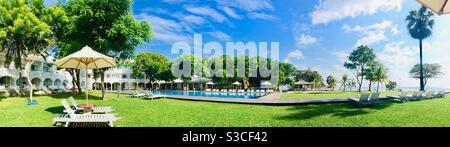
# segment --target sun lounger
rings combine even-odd
[[[414,92],[412,96],[409,98],[412,100],[421,100],[423,97],[423,92]]]
[[[145,95],[143,98],[146,99],[151,99],[151,100],[159,98],[167,98],[167,96],[163,95],[156,95],[150,92],[150,93]]]
[[[396,99],[398,99],[402,102],[406,102],[412,97],[407,95],[409,94],[405,92],[401,93],[403,94],[398,95],[398,97],[393,97]]]
[[[207,92],[213,91],[210,89],[205,89],[206,93]]]
[[[371,94],[360,94],[362,95],[358,98],[349,98],[350,101],[355,103],[359,106],[363,106],[368,105],[373,103],[370,101],[369,100],[369,95]]]
[[[113,127],[113,122],[119,119],[112,114],[75,114],[75,111],[72,109],[70,107],[66,100],[62,100],[61,102],[67,112],[68,113],[62,114],[58,114],[56,118],[55,118],[52,120],[56,123],[64,123],[64,127],[68,127],[70,123],[81,122],[102,122],[109,123],[107,124],[111,127]]]
[[[434,96],[437,98],[445,98],[446,96],[445,92],[444,91],[441,91],[437,92]]]
[[[109,113],[113,111],[114,110],[110,107],[93,107],[92,109],[92,113]],[[69,99],[73,105],[74,109],[74,111],[80,111],[84,109],[79,107],[78,108],[78,104],[73,97],[69,97]]]
[[[380,94],[381,93],[376,92],[378,93],[375,93],[371,94],[371,95],[369,99],[370,102],[377,104],[381,103],[380,102],[379,98]]]
[[[425,99],[430,99],[435,98],[434,95],[435,92],[433,91],[428,91],[428,93],[427,91],[423,97]]]

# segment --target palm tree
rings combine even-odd
[[[422,50],[422,41],[432,35],[432,29],[434,25],[434,20],[431,18],[435,15],[425,7],[423,5],[419,10],[415,10],[411,11],[410,12],[406,19],[407,23],[407,28],[412,38],[419,40],[420,50],[420,90],[423,91],[425,90],[424,81],[423,68],[423,64],[422,57],[423,59]]]
[[[317,76],[315,76],[313,82],[314,86],[316,89],[317,90],[321,85],[322,87],[323,81],[323,80],[321,76],[319,75]]]
[[[348,79],[348,75],[344,74],[342,77],[341,82],[340,80],[341,86],[342,88],[343,86],[343,91],[345,91],[347,86]]]
[[[378,68],[375,71],[376,75],[375,73],[376,80],[374,81],[378,82],[377,85],[377,92],[379,91],[379,87],[380,83],[384,83],[388,81],[388,79],[387,74],[388,70],[389,69],[385,68],[381,63]]]

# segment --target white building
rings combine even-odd
[[[129,67],[114,67],[116,68],[112,68],[108,69],[105,73],[105,77],[104,86],[107,90],[113,91],[120,90],[125,91],[129,90],[146,89],[150,88],[150,80],[148,80],[144,77],[140,77],[133,74],[132,69]],[[92,89],[99,90],[101,89],[101,80],[100,78],[94,79],[93,80],[92,75],[90,70],[88,76],[91,79],[87,82],[89,82],[91,86],[88,88]],[[85,80],[84,74],[80,74],[80,79]],[[84,81],[80,82],[84,87]]]
[[[34,90],[38,91],[41,90],[50,90],[48,89],[56,90],[60,89],[63,90],[72,89],[72,79],[70,75],[67,71],[63,70],[57,70],[57,68],[54,64],[54,57],[49,57],[44,60],[44,58],[39,58],[32,64],[31,69],[30,77]],[[14,93],[18,94],[18,90],[21,85],[25,90],[30,88],[28,84],[26,76],[25,67],[26,62],[23,62],[22,69],[22,77],[19,77],[19,73],[17,68],[15,66],[14,62],[7,62],[4,54],[0,56],[0,91],[4,94],[5,92],[10,93]]]

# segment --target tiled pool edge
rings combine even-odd
[[[320,99],[298,100],[287,100],[275,99],[278,95],[280,96],[283,94],[279,93],[272,93],[274,94],[267,95],[262,97],[258,99],[238,99],[216,98],[212,98],[214,97],[208,98],[203,97],[181,96],[170,96],[166,97],[169,99],[186,100],[195,101],[214,102],[225,103],[246,104],[265,105],[297,105],[314,104],[335,103],[343,103],[348,102],[350,101],[346,98],[332,98]],[[390,99],[391,98],[382,97],[384,98],[379,98],[382,100]]]

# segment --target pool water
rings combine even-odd
[[[252,99],[256,99],[260,97],[261,97],[266,95],[262,93],[229,93],[211,92],[205,92],[199,91],[194,92],[174,91],[163,91],[155,90],[157,91],[153,91],[152,90],[153,94],[166,95],[186,96],[188,96],[205,97],[216,98],[239,98]]]

